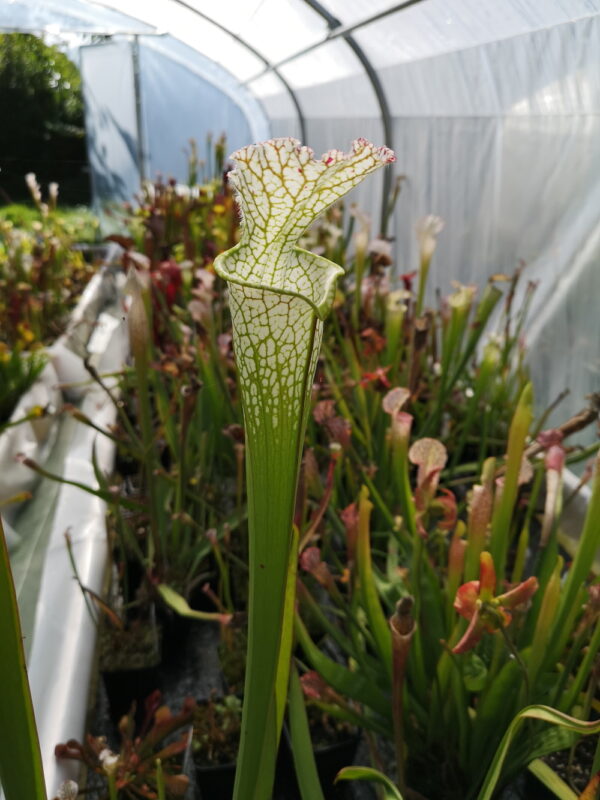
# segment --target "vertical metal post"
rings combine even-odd
[[[92,144],[93,134],[90,117],[89,103],[87,99],[87,82],[83,67],[82,52],[83,46],[80,46],[77,51],[78,57],[78,61],[77,65],[80,72],[82,87],[82,92],[84,111],[84,120],[87,160],[87,164],[89,175],[91,202],[92,207],[95,213],[99,216],[101,211],[101,207],[94,172],[92,168]]]
[[[146,158],[147,154],[145,143],[143,113],[141,97],[139,35],[135,34],[133,38],[132,54],[133,74],[137,138],[137,153],[138,167],[141,183],[147,180]]]
[[[350,32],[342,32],[341,35],[352,50],[361,64],[374,91],[380,110],[384,136],[384,143],[388,148],[393,149],[393,122],[385,91],[377,73],[370,62],[366,54],[358,43],[352,36]],[[392,187],[393,172],[391,168],[385,168],[383,175],[383,186],[380,230],[382,237],[386,235],[387,221],[387,205],[390,199]],[[304,0],[306,4],[322,17],[326,22],[330,31],[343,27],[341,21],[332,14],[317,0]]]

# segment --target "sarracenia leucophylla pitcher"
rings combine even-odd
[[[312,384],[321,342],[323,322],[332,307],[337,278],[344,273],[341,267],[322,257],[295,246],[300,236],[319,215],[372,172],[396,159],[387,147],[376,148],[363,139],[357,139],[348,155],[334,149],[315,161],[312,151],[290,137],[245,147],[232,155],[235,168],[229,175],[242,216],[241,241],[215,260],[215,270],[228,282],[236,358],[240,379],[246,433],[250,571],[248,651],[241,740],[234,795],[235,800],[267,800],[270,796],[286,694],[292,634],[291,629],[294,590],[288,577],[297,556],[292,524],[295,495]]]

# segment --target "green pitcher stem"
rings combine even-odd
[[[249,558],[249,620],[247,665],[239,761],[234,794],[235,800],[267,800],[271,793],[278,742],[280,733],[275,706],[275,686],[279,661],[289,663],[290,652],[282,652],[281,635],[292,533],[293,512],[311,387],[323,328],[311,306],[302,299],[230,284],[236,358],[240,369],[246,436],[250,553]],[[265,341],[272,340],[278,344],[269,361],[260,357]],[[263,325],[246,325],[247,316],[255,320],[261,318]]]

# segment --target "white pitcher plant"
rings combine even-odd
[[[231,156],[236,168],[228,176],[235,190],[242,217],[241,242],[215,260],[215,269],[228,283],[233,324],[235,354],[240,377],[246,435],[250,565],[248,653],[241,740],[234,795],[236,800],[266,800],[270,795],[287,686],[292,637],[291,628],[297,547],[292,528],[294,504],[312,383],[319,353],[324,321],[331,308],[341,267],[322,257],[295,246],[299,238],[318,215],[344,195],[370,173],[396,159],[387,147],[375,147],[364,139],[357,139],[348,155],[334,149],[316,161],[311,150],[290,137],[244,147]]]

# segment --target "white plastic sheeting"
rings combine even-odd
[[[159,173],[185,182],[188,176],[187,155],[191,138],[197,142],[199,158],[208,160],[207,136],[225,134],[231,145],[240,147],[249,141],[267,138],[270,133],[268,122],[255,99],[246,91],[236,92],[231,77],[219,67],[170,37],[146,38],[139,42],[121,39],[80,47],[80,62],[84,87],[88,149],[95,203],[100,207],[109,202],[130,200],[138,190],[142,179],[153,178]]]
[[[51,37],[56,36],[63,38],[71,33],[111,35],[121,33],[151,33],[155,30],[152,25],[147,24],[141,19],[134,19],[119,12],[85,0],[4,0],[0,4],[0,26],[1,30],[30,32]]]
[[[438,213],[447,220],[432,270],[431,286],[447,292],[451,279],[482,284],[491,273],[511,271],[521,260],[528,264],[523,277],[540,283],[532,308],[531,361],[539,407],[545,406],[568,384],[572,396],[557,410],[554,420],[580,408],[588,391],[600,388],[600,315],[594,312],[600,293],[598,198],[600,191],[600,0],[424,0],[354,30],[352,35],[378,73],[390,112],[394,147],[399,157],[395,173],[407,176],[390,231],[396,236],[398,272],[415,266],[414,222],[425,213]],[[135,32],[143,27],[141,58],[150,77],[142,91],[142,153],[148,170],[179,171],[184,164],[182,153],[191,126],[202,132],[214,119],[213,134],[229,127],[232,150],[247,133],[253,140],[272,134],[300,136],[299,109],[305,120],[306,142],[319,153],[333,147],[345,147],[360,134],[383,143],[382,109],[364,67],[342,36],[316,47],[328,37],[328,23],[307,0],[107,0],[18,0],[0,5],[0,25],[19,17],[31,26],[116,32]],[[344,26],[352,26],[399,4],[389,0],[325,0],[320,4]],[[379,175],[356,191],[352,198],[379,220],[382,181]],[[211,90],[190,91],[183,72],[197,70],[191,51],[203,54],[202,79],[211,83]],[[181,44],[161,60],[155,55],[176,38]],[[103,168],[110,175],[113,156],[108,147]],[[222,77],[207,77],[207,58]],[[113,80],[128,75],[112,70]],[[265,60],[279,68],[265,71]],[[107,81],[110,70],[94,80]],[[204,107],[196,98],[211,97]],[[115,149],[123,148],[114,135]]]
[[[447,221],[431,271],[430,300],[436,287],[448,292],[452,280],[483,285],[487,277],[498,272],[509,272],[524,261],[523,286],[530,280],[538,283],[528,325],[529,360],[539,410],[548,406],[566,387],[571,393],[549,418],[550,425],[583,408],[586,394],[600,390],[600,136],[600,16],[596,15],[416,61],[407,60],[378,69],[393,115],[397,172],[406,176],[394,218],[398,272],[413,270],[417,262],[414,227],[418,218],[433,211]],[[308,139],[320,150],[373,128],[373,102],[361,104],[367,83],[350,77],[297,92],[302,107],[316,106],[320,95],[332,115],[320,113],[308,118]],[[263,99],[267,109],[275,117],[280,96]],[[276,118],[273,130],[283,135],[290,120]],[[368,197],[364,186],[357,200],[366,207],[378,197]],[[596,433],[590,429],[579,440],[592,442]],[[366,109],[364,117],[357,115],[357,107]],[[370,206],[376,220],[378,208]],[[395,28],[388,22],[391,37]],[[369,28],[362,35],[367,42]]]
[[[95,202],[100,205],[119,200],[130,200],[140,185],[140,164],[135,99],[133,63],[130,42],[116,41],[99,46],[81,47],[80,64],[85,96],[87,139],[88,154]]]
[[[144,148],[147,160],[145,174],[152,179],[158,172],[183,180],[187,179],[187,154],[191,137],[197,142],[200,159],[209,161],[212,155],[207,150],[207,138],[212,135],[213,140],[222,133],[226,135],[228,148],[239,148],[251,141],[265,140],[270,134],[270,127],[265,115],[249,92],[240,92],[237,85],[226,72],[177,41],[167,37],[146,40],[140,47],[140,71],[141,105],[144,128]]]
[[[74,486],[41,479],[32,501],[21,507],[12,506],[3,513],[13,545],[11,560],[28,661],[28,673],[40,743],[48,797],[55,796],[63,780],[77,777],[79,766],[76,762],[58,761],[54,756],[54,745],[72,738],[83,739],[97,632],[88,610],[84,596],[75,580],[65,541],[65,532],[70,534],[73,556],[83,585],[100,594],[109,553],[105,524],[106,502]],[[71,318],[68,330],[63,339],[77,347],[81,344],[112,390],[116,387],[117,379],[107,374],[120,370],[128,355],[128,335],[122,312],[122,289],[125,277],[104,272],[92,278]],[[97,467],[107,475],[111,472],[114,460],[115,443],[67,415],[57,419],[49,453],[47,447],[34,455],[48,471],[91,487],[98,485],[91,457],[94,453]],[[78,358],[80,370],[88,380],[79,408],[100,427],[106,428],[115,422],[116,407],[103,388],[89,381],[89,375]],[[51,375],[62,384],[70,379],[64,372],[65,363],[59,363]],[[3,468],[8,469],[13,458],[5,449]],[[0,800],[5,798],[0,787]]]

